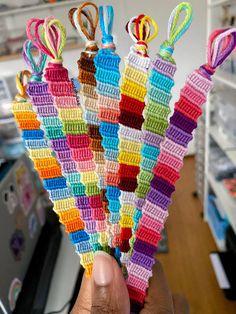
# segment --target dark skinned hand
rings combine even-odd
[[[97,252],[95,255],[92,277],[89,279],[84,276],[79,294],[75,304],[72,310],[71,314],[84,314],[93,313],[100,314],[104,313],[111,314],[130,314],[130,304],[128,292],[122,273],[115,259],[109,255],[103,252]],[[188,305],[184,298],[178,295],[172,295],[170,290],[162,267],[160,263],[156,262],[153,268],[153,274],[149,284],[148,295],[145,300],[144,308],[141,310],[140,314],[188,314],[189,312]]]

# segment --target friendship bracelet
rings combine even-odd
[[[56,159],[53,155],[53,152],[45,138],[44,132],[41,128],[41,125],[31,103],[27,100],[26,91],[26,85],[24,85],[24,77],[26,76],[32,80],[31,83],[40,82],[43,68],[46,60],[45,55],[41,54],[39,62],[40,66],[38,67],[34,63],[34,70],[39,70],[38,72],[34,71],[30,78],[30,72],[26,71],[21,72],[17,77],[17,85],[19,92],[12,105],[12,109],[16,120],[22,132],[22,136],[30,157],[34,164],[34,166],[43,182],[44,186],[49,194],[49,196],[54,205],[53,210],[58,214],[60,222],[65,225],[65,231],[70,234],[70,240],[76,247],[77,252],[81,259],[81,264],[85,269],[87,276],[90,276],[92,271],[93,257],[92,249],[89,240],[89,236],[84,230],[84,224],[80,217],[80,213],[76,207],[75,209],[75,201],[66,184],[66,180],[62,175],[62,170]]]
[[[129,241],[132,235],[134,208],[134,193],[137,186],[137,176],[139,172],[139,166],[141,159],[141,142],[142,136],[141,127],[144,120],[142,114],[144,107],[144,99],[147,91],[146,86],[148,75],[148,70],[150,63],[150,59],[147,54],[147,45],[157,34],[158,29],[156,23],[148,16],[141,15],[131,19],[128,25],[128,32],[136,45],[132,46],[128,55],[125,59],[125,67],[122,79],[122,83],[120,88],[121,94],[119,123],[120,125],[118,133],[119,139],[119,154],[118,158],[119,164],[119,187],[121,191],[120,201],[121,205],[120,215],[121,214],[120,224],[121,228],[121,240],[120,249],[122,253],[126,253],[130,250]],[[122,254],[122,260],[123,264],[127,264],[127,254]],[[155,30],[153,35],[150,35],[149,23],[152,24]],[[135,25],[135,32],[133,35],[133,22]]]
[[[89,208],[85,211],[78,199],[84,197],[84,187],[78,180],[78,171],[73,171],[73,167],[70,166],[73,161],[72,160],[69,148],[64,137],[60,139],[57,135],[61,133],[61,124],[57,130],[54,125],[51,121],[58,119],[58,112],[53,106],[52,98],[48,91],[48,84],[41,81],[42,77],[42,73],[44,65],[40,69],[40,59],[37,66],[31,53],[32,42],[28,41],[27,40],[23,48],[23,55],[24,59],[30,68],[32,68],[34,74],[31,80],[28,84],[28,91],[31,97],[31,100],[35,110],[41,120],[43,126],[49,138],[49,141],[62,167],[63,175],[67,178],[67,182],[70,186],[70,195],[72,193],[76,200],[75,205],[80,211],[81,217],[85,224],[86,231],[90,234],[90,240],[93,245],[93,249],[92,248],[88,241],[84,244],[79,241],[80,239],[79,234],[74,233],[71,238],[76,245],[77,252],[86,252],[86,255],[83,255],[82,259],[82,263],[88,263],[92,265],[93,261],[93,252],[98,246],[97,240],[92,240],[97,238],[97,234],[94,221],[91,221],[91,218],[86,216],[86,212],[92,210]],[[64,195],[68,195],[68,188],[65,189],[53,191],[53,195],[61,199]],[[42,57],[47,55],[41,53]]]
[[[76,164],[77,168],[80,173],[81,181],[85,186],[85,192],[88,198],[89,204],[92,209],[92,217],[96,222],[96,228],[100,238],[98,240],[104,250],[108,250],[108,235],[106,231],[106,226],[105,213],[103,209],[100,191],[97,185],[98,183],[98,177],[95,171],[95,164],[93,160],[93,153],[91,149],[86,125],[82,117],[82,110],[73,85],[68,76],[68,71],[62,66],[61,57],[65,41],[61,41],[61,45],[59,49],[55,49],[54,56],[45,71],[45,77],[49,85],[49,90],[53,97],[54,101],[54,105],[57,109],[59,113],[60,119],[63,125],[63,131],[66,136],[68,144],[72,153],[72,157]],[[65,28],[58,19],[47,18],[44,23],[45,38],[47,49],[53,51],[55,43],[53,43],[53,39],[50,35],[54,27],[57,31],[59,38],[65,36]],[[67,114],[69,110],[72,114]],[[68,97],[65,101],[65,95]]]
[[[133,236],[130,241],[131,249],[135,240],[135,232],[138,227],[139,220],[142,214],[142,207],[145,201],[145,198],[150,188],[150,183],[153,177],[153,169],[157,161],[158,156],[160,152],[160,145],[164,137],[168,124],[168,116],[170,112],[169,103],[172,97],[171,90],[174,85],[174,75],[176,71],[176,66],[172,54],[174,50],[174,45],[188,29],[191,24],[192,18],[192,8],[190,4],[185,2],[182,2],[173,10],[170,16],[168,26],[168,40],[164,41],[160,47],[160,50],[155,60],[153,61],[149,78],[147,97],[147,103],[144,112],[143,135],[142,154],[140,168],[140,172],[137,179],[138,185],[135,191],[136,196],[135,201],[136,207],[134,215],[134,220],[135,224],[133,228]],[[180,26],[177,27],[180,15],[183,10],[187,14]]]
[[[110,213],[109,218],[111,225],[112,246],[118,249],[120,242],[120,228],[119,224],[120,216],[120,203],[119,199],[120,195],[118,171],[119,164],[118,163],[118,148],[119,108],[120,95],[119,86],[120,73],[119,71],[120,57],[115,52],[116,47],[113,42],[113,38],[111,34],[112,30],[114,14],[112,6],[103,7],[99,7],[99,18],[102,37],[102,48],[98,53],[94,59],[94,62],[96,69],[95,77],[97,82],[98,108],[98,118],[100,122],[100,126],[99,130],[102,137],[102,145],[104,150],[105,166],[105,174],[106,196],[108,200],[108,208]],[[119,252],[116,253],[120,256]]]
[[[151,188],[147,195],[145,203],[142,209],[142,216],[139,223],[139,227],[136,233],[136,239],[128,267],[128,275],[127,284],[131,301],[131,313],[138,313],[142,307],[144,302],[146,289],[148,288],[148,281],[152,275],[152,267],[155,262],[156,247],[161,237],[161,232],[168,214],[167,208],[171,202],[171,195],[175,188],[175,184],[180,176],[179,172],[182,166],[188,143],[192,140],[192,131],[197,127],[197,120],[202,112],[201,106],[205,103],[207,95],[213,85],[211,78],[217,68],[229,55],[235,49],[236,43],[236,29],[218,30],[212,33],[209,39],[208,50],[208,64],[202,66],[189,75],[185,85],[182,89],[180,95],[180,99],[176,102],[174,113],[171,118],[164,140],[160,148],[160,153],[157,164],[153,170],[154,177],[151,182]]]
[[[98,51],[98,47],[95,39],[95,35],[98,22],[98,8],[93,2],[85,2],[77,9],[71,9],[69,12],[69,17],[72,24],[82,37],[84,39],[86,46],[85,51],[82,52],[78,61],[79,76],[78,76],[81,86],[81,92],[83,100],[84,118],[87,124],[88,132],[91,142],[90,146],[93,152],[93,157],[96,167],[96,172],[98,176],[98,187],[100,188],[103,207],[107,215],[109,214],[108,207],[108,201],[106,197],[105,173],[104,166],[105,168],[104,150],[101,142],[102,138],[99,130],[98,107],[98,96],[96,92],[96,84],[94,59]],[[84,9],[91,7],[95,9],[95,19],[93,19],[91,11],[87,11]],[[82,19],[82,15],[85,17],[88,24],[86,28]]]
[[[70,151],[64,136],[59,139],[58,134],[62,134],[62,128],[59,122],[56,127],[54,121],[58,121],[58,112],[54,107],[52,98],[48,91],[48,84],[41,81],[42,77],[42,68],[36,65],[31,53],[32,42],[26,41],[23,48],[23,55],[24,59],[30,68],[32,68],[34,74],[31,80],[28,84],[28,90],[34,109],[42,123],[43,126],[49,139],[50,144],[53,149],[62,168],[62,172],[66,179],[66,181],[71,188],[59,189],[50,193],[49,192],[50,197],[56,197],[60,200],[65,196],[72,194],[74,197],[75,207],[80,211],[80,215],[85,225],[85,229],[90,236],[86,243],[80,242],[80,237],[78,233],[71,236],[71,238],[76,246],[77,253],[86,252],[86,255],[83,255],[81,259],[82,263],[88,263],[92,265],[93,261],[93,251],[101,247],[98,244],[95,223],[91,218],[91,214],[88,216],[87,212],[91,212],[90,206],[83,206],[83,202],[77,200],[84,200],[85,196],[84,192],[85,188],[80,182],[79,174],[71,165],[73,162]],[[91,242],[92,246],[91,246],[89,240]]]
[[[75,148],[89,141],[86,136],[77,137],[76,135],[70,135],[66,136],[66,130],[73,130],[73,125],[77,124],[75,119],[83,115],[79,111],[76,116],[77,100],[73,92],[73,86],[71,82],[67,84],[53,84],[60,89],[60,85],[62,89],[58,91],[58,96],[53,97],[49,94],[49,100],[47,102],[46,116],[42,119],[47,128],[47,136],[53,141],[52,144],[55,151],[65,173],[68,182],[70,183],[72,191],[76,198],[76,204],[81,210],[81,216],[85,223],[86,229],[90,236],[90,241],[94,251],[98,250],[101,248],[99,244],[99,236],[96,227],[96,220],[92,212],[92,208],[86,193],[86,188],[79,171],[77,163],[74,159],[75,152],[72,151],[71,146]],[[35,40],[30,31],[30,27],[35,21],[35,33],[37,33],[39,27],[44,21],[35,20],[31,19],[28,23],[27,33],[30,38]],[[63,75],[68,78],[67,70],[58,71],[55,67],[55,72],[51,71],[54,81],[63,80]],[[40,39],[37,35],[37,42],[34,41],[34,45],[43,51],[50,53],[45,47],[39,44]],[[61,117],[67,121],[68,119],[67,125],[63,125],[61,122]],[[81,123],[77,126],[82,129],[87,127]],[[71,89],[70,93],[63,91],[63,88]],[[47,89],[49,88],[47,83],[44,83]],[[43,114],[40,110],[38,114]],[[72,125],[70,129],[70,121]],[[58,126],[54,126],[56,122]],[[71,113],[76,115],[74,117]],[[86,170],[86,163],[84,167]],[[54,69],[53,66],[50,67]],[[63,95],[61,96],[61,91]]]

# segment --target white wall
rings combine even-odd
[[[113,5],[115,12],[114,32],[117,43],[117,50],[122,58],[126,55],[132,42],[124,28],[128,20],[133,16],[143,13],[151,15],[158,24],[159,28],[159,35],[150,44],[150,56],[153,57],[158,51],[160,45],[167,35],[167,25],[169,16],[174,7],[181,1],[179,0],[96,0],[94,2],[99,5],[104,4],[109,4]],[[173,92],[172,106],[178,98],[179,92],[185,81],[186,75],[203,63],[205,62],[206,50],[206,17],[207,5],[206,0],[189,0],[193,7],[193,22],[188,31],[175,46],[174,57],[176,61],[178,69],[175,78],[176,83]],[[64,55],[65,64],[69,69],[72,77],[77,75],[77,65],[76,60],[78,59],[80,52],[75,50],[73,51],[66,51]],[[25,66],[23,60],[15,60],[10,62],[4,62],[0,63],[0,70],[2,74],[5,71],[14,73],[26,67]]]

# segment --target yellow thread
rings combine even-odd
[[[66,30],[64,25],[57,19],[51,19],[47,21],[47,24],[45,23],[43,31],[43,37],[46,43],[47,47],[54,57],[54,61],[61,63],[62,61],[62,57],[61,57],[66,41]],[[49,29],[54,26],[55,27],[58,33],[59,37],[59,41],[55,44],[53,44],[53,39],[49,37],[49,33],[50,33]]]
[[[29,154],[31,158],[50,158],[52,156],[52,152],[51,148],[42,148],[38,149],[28,149]]]
[[[93,252],[87,252],[89,253],[85,253],[81,254],[81,264],[84,265],[88,265],[93,264],[94,259],[94,255]]]
[[[129,80],[126,78],[124,78],[124,81],[120,88],[120,90],[122,94],[130,97],[140,101],[143,102],[147,91],[146,88],[139,85],[134,82]]]
[[[134,208],[132,204],[123,204],[121,207],[121,214],[125,215],[123,216],[133,217],[134,209]]]
[[[142,146],[142,144],[137,142],[133,142],[122,138],[120,140],[120,145],[119,143],[120,150],[132,153],[135,153],[139,154]]]
[[[154,39],[157,36],[158,32],[158,27],[155,21],[149,16],[144,16],[141,20],[141,22],[139,26],[140,40],[145,42],[148,43]],[[146,22],[150,22],[154,28],[154,33],[149,38],[149,33],[145,32],[144,34],[144,29],[145,29],[144,25]]]
[[[69,209],[71,209],[75,208],[75,199],[73,198],[66,198],[68,199],[56,200],[54,202],[54,210],[55,212],[66,211]]]
[[[66,109],[60,109],[59,112],[59,117],[64,120],[71,120],[82,119],[82,110],[79,108],[70,108],[69,111],[66,107]]]
[[[122,216],[120,221],[119,223],[122,228],[132,228],[134,224],[133,219],[134,218],[130,217]]]
[[[12,103],[12,110],[15,112],[19,112],[32,111],[32,104],[28,102],[23,102],[21,103],[14,101]]]
[[[137,82],[142,85],[142,86],[146,88],[146,84],[148,76],[148,73],[143,71],[141,71],[133,67],[127,62],[126,65],[123,75],[124,77],[124,79],[129,79],[129,80],[137,83]]]
[[[106,246],[108,242],[108,235],[106,231],[102,232],[99,232],[99,237],[100,235],[99,242],[102,246]]]
[[[139,165],[141,161],[141,156],[137,154],[135,154],[124,152],[120,152],[118,159],[118,161],[122,164],[137,166],[139,166]]]
[[[16,75],[16,86],[19,93],[16,97],[16,99],[18,95],[19,96],[25,98],[26,98],[27,82],[26,83],[24,82],[25,78],[28,79],[30,78],[31,74],[28,70],[25,70],[20,72]]]
[[[87,172],[81,173],[81,181],[85,183],[85,184],[94,182],[98,182],[98,178],[96,173],[93,171],[89,171],[91,172]]]

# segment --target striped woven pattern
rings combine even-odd
[[[98,176],[98,187],[100,188],[102,201],[104,210],[108,215],[108,202],[106,197],[105,168],[104,150],[102,144],[102,138],[99,130],[98,107],[98,97],[96,90],[97,83],[95,77],[95,70],[94,59],[98,51],[98,47],[95,38],[98,21],[98,8],[93,2],[85,2],[76,10],[72,9],[73,14],[72,15],[71,21],[81,36],[84,41],[86,46],[85,51],[82,52],[78,61],[78,67],[79,73],[78,78],[81,85],[82,105],[84,110],[84,114],[83,116],[88,128],[88,134],[90,138],[90,147],[93,153],[93,158],[96,168],[96,172]],[[87,27],[85,27],[80,16],[85,15],[87,23]],[[88,8],[93,8],[96,14],[94,20]]]
[[[90,276],[92,271],[93,257],[92,249],[89,240],[89,235],[84,230],[84,223],[80,216],[80,211],[76,207],[74,198],[67,186],[66,180],[62,175],[62,170],[60,165],[54,156],[53,151],[45,137],[44,131],[41,128],[41,124],[37,117],[35,110],[38,106],[33,106],[27,99],[27,95],[22,95],[23,97],[17,96],[15,101],[12,104],[12,110],[19,127],[22,131],[22,136],[30,158],[32,159],[34,166],[43,182],[45,188],[49,194],[49,196],[54,205],[53,210],[58,214],[60,222],[65,226],[65,231],[70,234],[70,241],[76,246],[76,250],[80,257],[82,266],[84,267],[88,276]],[[18,78],[24,76],[24,72],[22,72]],[[30,82],[32,88],[34,82]]]
[[[142,151],[141,149],[142,155],[140,167],[140,172],[137,179],[138,183],[138,186],[135,192],[136,196],[135,202],[136,206],[134,217],[135,224],[133,230],[133,237],[135,237],[135,232],[138,227],[138,223],[142,213],[141,211],[145,200],[146,195],[150,188],[150,183],[153,177],[153,173],[152,172],[160,152],[160,145],[163,140],[168,124],[168,116],[170,112],[169,104],[172,97],[171,90],[174,85],[174,75],[176,71],[176,66],[172,54],[174,50],[174,44],[187,30],[191,23],[192,17],[192,11],[191,6],[187,3],[183,2],[176,7],[171,14],[168,25],[168,40],[164,41],[162,44],[158,55],[152,63],[151,71],[149,79],[147,98],[147,104],[144,111],[143,136]],[[182,11],[186,12],[186,16],[184,20],[177,29],[179,15]],[[133,244],[134,239],[132,239]]]
[[[54,58],[48,65],[45,71],[45,77],[49,86],[49,91],[53,97],[53,106],[57,109],[63,128],[63,133],[66,137],[68,145],[70,148],[73,160],[76,168],[79,172],[81,181],[85,186],[85,192],[88,198],[88,202],[84,198],[84,202],[92,208],[92,217],[96,222],[96,228],[100,238],[98,240],[102,247],[106,247],[108,242],[108,237],[106,231],[106,227],[105,216],[102,204],[102,200],[100,195],[100,191],[98,187],[98,177],[95,171],[95,164],[93,160],[93,154],[90,145],[90,140],[87,133],[87,127],[82,117],[82,109],[81,107],[72,83],[69,78],[67,69],[63,67],[61,63],[54,62]],[[61,23],[55,20],[56,24],[60,24],[60,27],[63,28]]]
[[[40,119],[43,127],[45,129],[46,135],[53,150],[62,168],[63,174],[69,186],[71,192],[75,198],[75,205],[80,211],[81,217],[85,224],[85,228],[90,237],[90,241],[92,245],[91,252],[89,253],[91,257],[91,262],[93,259],[93,255],[92,251],[100,248],[98,241],[98,234],[96,230],[96,223],[91,214],[91,209],[87,201],[85,202],[86,197],[85,192],[85,186],[80,181],[80,175],[73,160],[72,155],[65,136],[62,129],[62,125],[59,118],[57,109],[53,106],[53,99],[48,90],[48,84],[37,79],[41,77],[42,73],[35,68],[35,64],[30,52],[31,42],[27,41],[24,47],[24,59],[34,72],[34,77],[35,79],[28,83],[28,93],[31,98],[31,101],[34,106],[35,111]],[[81,244],[77,243],[78,250],[81,250]],[[67,193],[65,190],[63,193]]]
[[[197,120],[202,112],[202,106],[206,101],[206,97],[213,85],[211,78],[217,66],[222,63],[227,56],[234,48],[236,38],[234,33],[233,39],[229,48],[226,49],[224,54],[221,49],[224,44],[225,34],[223,33],[215,41],[215,46],[210,48],[210,53],[208,56],[208,64],[203,66],[189,75],[184,86],[181,91],[179,100],[176,102],[174,112],[170,120],[170,124],[166,132],[164,140],[161,144],[158,162],[154,168],[153,172],[154,176],[151,182],[151,187],[142,210],[143,212],[136,235],[136,239],[128,268],[128,277],[127,284],[132,305],[131,312],[138,312],[143,304],[145,296],[145,292],[148,286],[148,281],[152,274],[152,267],[155,261],[154,256],[158,242],[161,238],[161,232],[168,214],[168,207],[171,202],[171,196],[175,189],[175,184],[180,176],[179,172],[183,164],[183,158],[186,153],[188,144],[192,139],[193,130],[197,127]],[[219,34],[217,30],[213,37],[214,39]],[[210,37],[210,47],[212,44],[212,37]]]
[[[99,8],[100,26],[102,33],[102,48],[95,57],[94,62],[96,69],[95,77],[97,82],[98,108],[98,118],[100,122],[100,126],[99,130],[102,137],[102,145],[104,150],[105,166],[105,183],[107,191],[106,196],[108,200],[108,207],[110,214],[109,219],[111,226],[112,246],[117,248],[120,244],[120,229],[119,225],[120,215],[120,200],[119,202],[120,191],[118,185],[119,181],[118,172],[119,163],[118,165],[118,142],[119,114],[119,107],[120,95],[119,84],[120,74],[119,69],[120,57],[115,52],[115,47],[111,33],[113,20],[113,10],[111,6]],[[105,21],[104,17],[103,10],[107,10],[109,21]]]
[[[130,250],[129,241],[132,235],[134,209],[135,190],[137,186],[137,176],[140,170],[139,166],[141,159],[141,149],[142,133],[141,128],[144,120],[142,115],[145,103],[143,102],[147,91],[146,84],[148,77],[148,70],[150,63],[150,59],[147,54],[147,45],[149,33],[144,41],[140,32],[135,34],[136,45],[131,47],[129,54],[125,59],[125,68],[122,77],[122,81],[120,89],[121,93],[119,123],[120,125],[118,133],[119,137],[119,153],[118,158],[119,164],[119,168],[118,172],[119,176],[119,187],[121,191],[120,201],[121,205],[120,215],[121,214],[120,224],[121,228],[121,241],[120,248],[121,252],[127,253]],[[142,15],[129,22],[130,28],[133,22],[144,27],[145,24],[141,24],[141,20],[148,21],[148,17]],[[126,264],[127,255],[122,253],[122,262]],[[139,30],[144,33],[144,28]]]

